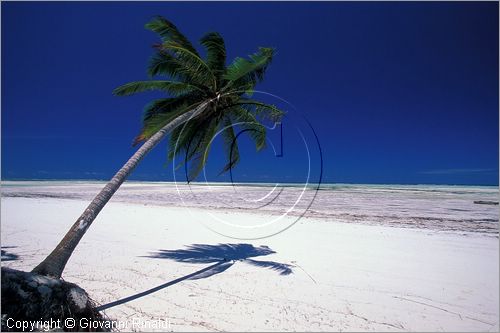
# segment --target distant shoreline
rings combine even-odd
[[[380,186],[448,186],[481,187],[499,187],[499,184],[458,184],[438,183],[440,184],[432,183],[358,183],[328,182],[322,182],[320,187],[331,186],[369,186],[373,187]],[[228,182],[212,181],[207,182],[191,182],[190,185],[201,185],[206,184],[224,186],[233,184],[241,186],[262,185],[266,186],[278,184],[285,186],[299,186],[305,184],[302,182],[284,182],[242,181],[232,183]],[[7,182],[82,182],[103,183],[107,183],[110,179],[31,179],[15,178],[13,179],[0,179],[0,183]],[[129,179],[124,183],[158,183],[187,185],[186,182],[167,180],[145,180]],[[310,182],[310,186],[317,186],[317,182]]]
[[[322,184],[318,190],[317,184],[280,184],[248,183],[235,185],[228,183],[197,183],[189,185],[184,183],[131,181],[122,185],[113,198],[113,202],[135,205],[144,205],[171,208],[187,207],[206,211],[227,213],[244,212],[269,216],[282,216],[282,214],[295,218],[308,218],[330,222],[339,222],[412,228],[465,233],[470,232],[498,236],[498,206],[484,203],[498,203],[498,188],[485,186],[403,185]],[[14,200],[76,200],[85,203],[92,199],[104,187],[105,181],[59,181],[4,181],[1,185],[1,200],[6,202]]]

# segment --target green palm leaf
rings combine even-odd
[[[135,82],[127,83],[115,89],[112,93],[118,96],[125,96],[147,91],[156,90],[167,92],[174,96],[178,96],[192,92],[196,90],[198,91],[202,91],[201,89],[195,86],[188,83],[183,82],[169,81],[137,81]]]
[[[225,68],[226,56],[226,50],[225,46],[224,41],[221,35],[215,32],[210,32],[212,33],[208,33],[201,38],[200,43],[206,48],[207,54],[206,62],[209,67],[217,78],[219,85],[220,85]]]
[[[157,115],[169,113],[178,110],[186,110],[189,106],[195,99],[195,97],[190,95],[183,96],[167,98],[163,98],[154,100],[146,105],[143,112],[143,122]]]
[[[187,174],[187,181],[188,183],[194,180],[199,174],[204,167],[207,161],[213,138],[216,133],[218,126],[218,121],[216,118],[212,118],[212,119],[205,123],[203,129],[198,136],[195,136],[199,139],[195,141],[197,142],[191,141],[187,148],[187,157],[184,162],[185,164],[188,160],[190,162]]]
[[[190,51],[195,54],[198,54],[196,50],[187,38],[179,31],[175,25],[161,16],[157,16],[152,20],[145,25],[145,29],[146,28],[160,35],[163,42],[171,41],[175,42],[184,48]]]
[[[146,140],[156,133],[159,130],[177,117],[190,110],[195,107],[196,107],[197,103],[191,103],[191,96],[185,96],[180,99],[174,98],[158,99],[149,104],[145,108],[143,118],[143,126],[139,135],[134,139],[134,145],[135,145]]]
[[[195,120],[192,120],[184,126],[176,128],[171,134],[169,143],[168,152],[168,156],[172,161],[176,157],[180,157],[182,153],[186,153],[186,156],[190,156],[189,155],[188,147],[190,147],[192,143],[192,147],[197,146],[191,142],[198,142],[199,138],[203,133],[202,128],[203,122]],[[178,168],[182,165],[184,161],[175,167]]]
[[[189,68],[191,72],[196,74],[198,81],[206,86],[213,86],[215,89],[216,83],[216,79],[213,73],[208,64],[199,57],[199,55],[183,47],[177,43],[173,41],[167,41],[160,46],[160,50],[164,53],[168,53],[174,56],[183,67],[184,68]]]
[[[148,73],[150,77],[158,75],[168,76],[172,78],[198,87],[208,91],[213,82],[211,79],[207,84],[206,76],[196,70],[196,68],[191,66],[180,60],[170,53],[159,50],[155,55],[151,57],[148,67]]]
[[[268,66],[271,62],[274,54],[274,49],[270,48],[264,48],[260,47],[258,52],[252,55],[247,59],[241,58],[239,57],[234,60],[232,64],[228,67],[224,78],[229,81],[229,84],[234,83],[238,83],[238,85],[250,83],[254,85],[263,79],[263,76]],[[241,80],[241,83],[237,82]]]
[[[255,117],[252,113],[243,108],[239,107],[235,107],[230,109],[229,113],[232,118],[233,122],[238,124],[243,130],[248,130],[247,133],[253,140],[255,142],[257,151],[263,149],[266,145],[266,129]]]
[[[219,174],[219,175],[224,173],[235,167],[238,162],[239,162],[240,158],[238,146],[235,135],[231,120],[229,117],[225,117],[223,123],[223,127],[221,133],[223,140],[223,145],[226,155],[228,161]]]
[[[263,120],[267,120],[272,122],[276,122],[281,120],[285,113],[281,110],[276,107],[276,106],[264,103],[254,100],[243,98],[237,102],[239,104],[248,111],[253,113],[256,117]]]

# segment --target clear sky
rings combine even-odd
[[[310,121],[320,140],[324,160],[323,181],[355,183],[452,184],[498,184],[499,132],[498,2],[432,2],[368,3],[364,2],[266,3],[116,2],[42,3],[2,2],[2,98],[1,153],[2,179],[30,178],[107,179],[135,152],[130,143],[139,130],[143,105],[159,94],[148,93],[130,97],[115,97],[111,93],[114,88],[129,81],[147,79],[146,66],[157,36],[143,27],[154,15],[161,15],[174,22],[191,40],[196,41],[207,31],[219,31],[225,39],[229,58],[251,54],[260,46],[274,46],[278,52],[260,89],[288,100]],[[303,164],[291,140],[284,140],[285,165],[268,152],[257,154],[243,139],[244,158],[235,172],[238,180],[267,181],[280,178],[290,181],[301,181],[296,175],[302,171]],[[172,180],[172,169],[166,166],[166,144],[161,144],[144,161],[130,179]],[[223,164],[221,146],[214,146],[208,165]],[[210,180],[225,180],[213,173]],[[289,135],[284,121],[284,136]]]

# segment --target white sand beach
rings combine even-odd
[[[209,195],[202,186],[194,186],[193,191],[202,199],[182,205],[173,184],[157,183],[126,183],[100,214],[85,236],[67,265],[63,278],[84,288],[97,303],[104,304],[139,293],[187,275],[226,259],[227,261],[202,274],[106,310],[110,318],[125,322],[135,319],[146,321],[168,319],[171,331],[272,331],[499,331],[499,264],[498,205],[478,204],[473,201],[498,202],[498,188],[425,186],[339,186],[320,190],[308,212],[289,229],[272,237],[254,240],[228,238],[208,229],[205,222],[215,216],[247,226],[281,214],[285,206],[271,204],[258,210],[223,206],[233,196],[231,187],[214,187]],[[102,183],[82,182],[2,182],[1,227],[2,265],[29,271],[50,252],[85,208]],[[261,191],[260,187],[245,186],[238,189],[249,198]],[[284,223],[295,221],[300,214],[300,210],[283,218]]]

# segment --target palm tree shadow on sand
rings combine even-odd
[[[215,267],[189,279],[197,279],[206,278],[213,275],[221,273],[229,268],[237,262],[243,262],[254,266],[271,269],[277,272],[281,275],[288,275],[292,273],[292,265],[271,261],[256,260],[250,258],[265,256],[277,253],[266,246],[254,247],[252,244],[219,244],[215,245],[199,244],[194,244],[189,246],[185,249],[173,250],[160,250],[148,256],[149,258],[168,259],[186,263],[195,263],[200,264],[221,263]]]
[[[256,260],[251,258],[265,256],[277,253],[266,246],[255,247],[250,244],[220,244],[216,245],[196,244],[192,244],[185,249],[173,250],[160,250],[144,257],[151,258],[174,260],[178,262],[204,264],[213,264],[195,272],[168,282],[153,288],[119,300],[97,307],[97,310],[100,311],[137,299],[178,283],[185,280],[206,278],[225,271],[237,262],[242,262],[259,267],[270,269],[275,271],[282,275],[288,275],[292,273],[292,265],[270,261]]]
[[[19,255],[16,254],[9,251],[5,250],[6,249],[16,248],[16,246],[2,246],[1,249],[1,261],[14,261],[19,259]]]

